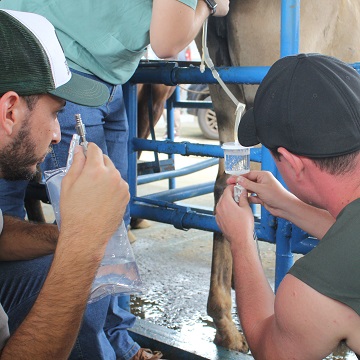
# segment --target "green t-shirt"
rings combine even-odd
[[[324,295],[341,302],[347,305],[360,315],[360,199],[357,199],[345,207],[338,216],[335,223],[329,230],[319,243],[318,246],[296,262],[288,272],[316,290]]]
[[[131,77],[136,69],[146,47],[150,44],[149,32],[152,10],[152,0],[108,0],[104,1],[92,0],[1,0],[0,8],[31,12],[42,15],[48,19],[55,27],[70,67],[85,72],[91,73],[112,84],[123,84]],[[177,0],[195,9],[198,0]]]

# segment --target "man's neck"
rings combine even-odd
[[[359,176],[357,176],[358,172],[347,173],[347,175],[335,176],[321,172],[323,174],[319,174],[317,186],[319,195],[321,199],[321,204],[324,209],[328,210],[331,215],[336,218],[343,208],[353,201],[360,197],[360,187]]]

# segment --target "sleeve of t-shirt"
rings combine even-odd
[[[177,0],[187,5],[193,9],[195,10],[198,2],[198,0]]]

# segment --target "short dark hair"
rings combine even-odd
[[[27,105],[29,110],[32,111],[34,108],[38,100],[40,95],[28,95],[26,96],[21,96],[25,101]],[[0,94],[0,99],[3,95],[5,94]]]
[[[326,171],[332,175],[341,175],[350,172],[354,169],[354,163],[356,159],[360,152],[360,150],[347,154],[333,157],[315,158],[310,158],[320,170]]]
[[[307,157],[313,161],[320,170],[325,171],[332,175],[341,175],[352,171],[354,167],[355,160],[360,153],[360,150],[347,154],[331,157],[325,157],[317,158]],[[275,150],[270,150],[271,154],[280,162],[280,155],[276,148]]]
[[[28,95],[26,96],[22,96],[22,97],[25,101],[27,104],[29,110],[32,111],[34,108],[36,104],[39,99],[39,95]]]

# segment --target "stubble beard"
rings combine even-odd
[[[7,180],[31,180],[35,175],[37,171],[33,167],[44,159],[36,157],[36,142],[31,138],[31,134],[29,122],[29,118],[26,118],[18,134],[11,144],[8,144],[5,148],[0,151],[0,169],[1,177]]]

